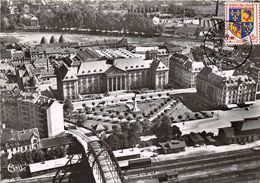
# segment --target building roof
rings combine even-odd
[[[220,128],[219,131],[223,131],[223,132],[226,138],[227,137],[234,137],[234,128],[232,127],[227,127],[223,128]]]
[[[34,173],[43,171],[47,170],[56,169],[62,167],[64,167],[68,161],[68,159],[67,157],[63,157],[63,158],[54,159],[52,160],[44,161],[44,163],[41,162],[37,163],[29,164],[28,166],[31,173]],[[79,161],[81,155],[76,155],[78,156],[73,156],[73,158],[71,160],[68,164],[68,165],[75,164]]]
[[[13,53],[13,60],[21,60],[25,58],[25,55],[23,51],[17,51]]]
[[[183,148],[186,147],[186,143],[183,141],[170,141],[163,143],[158,143],[161,145],[166,148],[173,149]]]
[[[19,141],[25,141],[30,140],[32,136],[34,136],[39,137],[39,133],[37,128],[31,128],[33,129],[21,130],[23,131],[18,131],[18,135]]]
[[[104,125],[96,124],[98,125],[93,126],[93,129],[96,131],[104,131],[106,129],[102,126]]]
[[[4,129],[2,134],[1,135],[1,144],[9,143],[14,142],[18,142],[23,144],[23,145],[32,143],[30,141],[32,136],[37,136],[35,137],[39,138],[39,133],[37,128],[31,128],[33,129],[29,129],[20,131],[9,129]]]
[[[113,153],[116,158],[128,156],[136,155],[140,154],[140,149],[138,148],[127,148],[129,149],[125,149],[117,150],[113,151]]]
[[[204,142],[204,139],[197,133],[193,133],[192,131],[189,135],[190,139],[195,143]]]
[[[53,35],[50,39],[50,43],[57,43],[57,42],[54,36]]]
[[[96,52],[90,48],[86,48],[86,49],[82,51],[78,51],[76,54],[77,58],[78,56],[80,60],[85,61],[89,60],[90,59],[99,59],[101,56]]]
[[[243,120],[237,121],[233,121],[231,122],[232,126],[233,127],[240,130],[241,131],[255,130],[260,129],[260,116],[251,118],[246,118]]]
[[[59,39],[59,43],[63,43],[66,42],[62,34]]]
[[[0,59],[11,59],[12,57],[11,51],[3,50],[1,50],[0,57]]]
[[[61,136],[63,137],[59,137],[49,138],[41,139],[40,144],[40,148],[42,149],[56,147],[65,145],[72,144],[73,138],[69,136]]]
[[[103,73],[109,68],[112,66],[106,63],[108,61],[104,60],[101,60],[103,61],[99,61],[83,62],[81,63],[79,68],[78,71],[78,75],[94,74],[98,74]],[[98,69],[97,67],[98,65]]]
[[[215,67],[204,67],[198,74],[198,78],[200,78],[209,82],[221,88],[225,86],[237,88],[240,84],[254,84],[255,82],[254,80],[249,77],[245,75],[238,75],[234,76],[234,70],[224,71],[220,71]]]
[[[137,58],[129,58],[119,59],[115,59],[114,65],[119,68],[123,70],[134,70],[145,69],[149,69],[153,61],[154,60],[144,60],[141,58],[135,57]]]
[[[38,18],[34,16],[30,19],[33,20],[38,20]]]

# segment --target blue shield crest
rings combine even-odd
[[[254,9],[244,8],[230,8],[229,11],[229,29],[232,33],[235,36],[242,39],[249,35],[253,31],[254,27]]]

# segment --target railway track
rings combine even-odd
[[[207,155],[203,156],[195,157],[197,159],[191,158],[187,158],[181,159],[162,162],[158,162],[152,163],[151,167],[147,167],[142,169],[129,170],[124,172],[124,176],[127,182],[132,182],[136,180],[140,180],[139,175],[142,179],[147,178],[155,178],[160,174],[171,171],[176,170],[178,171],[180,175],[185,175],[185,174],[189,175],[189,173],[194,172],[202,172],[206,170],[211,169],[211,170],[216,169],[217,173],[221,174],[221,171],[217,171],[218,170],[224,167],[232,167],[232,165],[239,165],[248,163],[253,162],[260,168],[260,152],[255,152],[249,149],[246,150],[234,151],[222,153],[218,153],[214,155]],[[238,168],[234,168],[230,170],[235,172],[239,170],[239,166]],[[211,177],[210,173],[207,175]],[[214,173],[211,174],[214,175]],[[196,176],[193,177],[196,178]]]

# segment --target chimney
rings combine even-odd
[[[217,0],[216,3],[215,17],[216,16],[218,16],[219,3],[219,0]]]

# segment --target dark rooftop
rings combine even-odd
[[[63,137],[59,137],[51,138],[41,139],[40,144],[40,148],[45,149],[43,148],[48,148],[61,146],[71,144],[73,139],[72,137],[68,136],[61,136]]]

